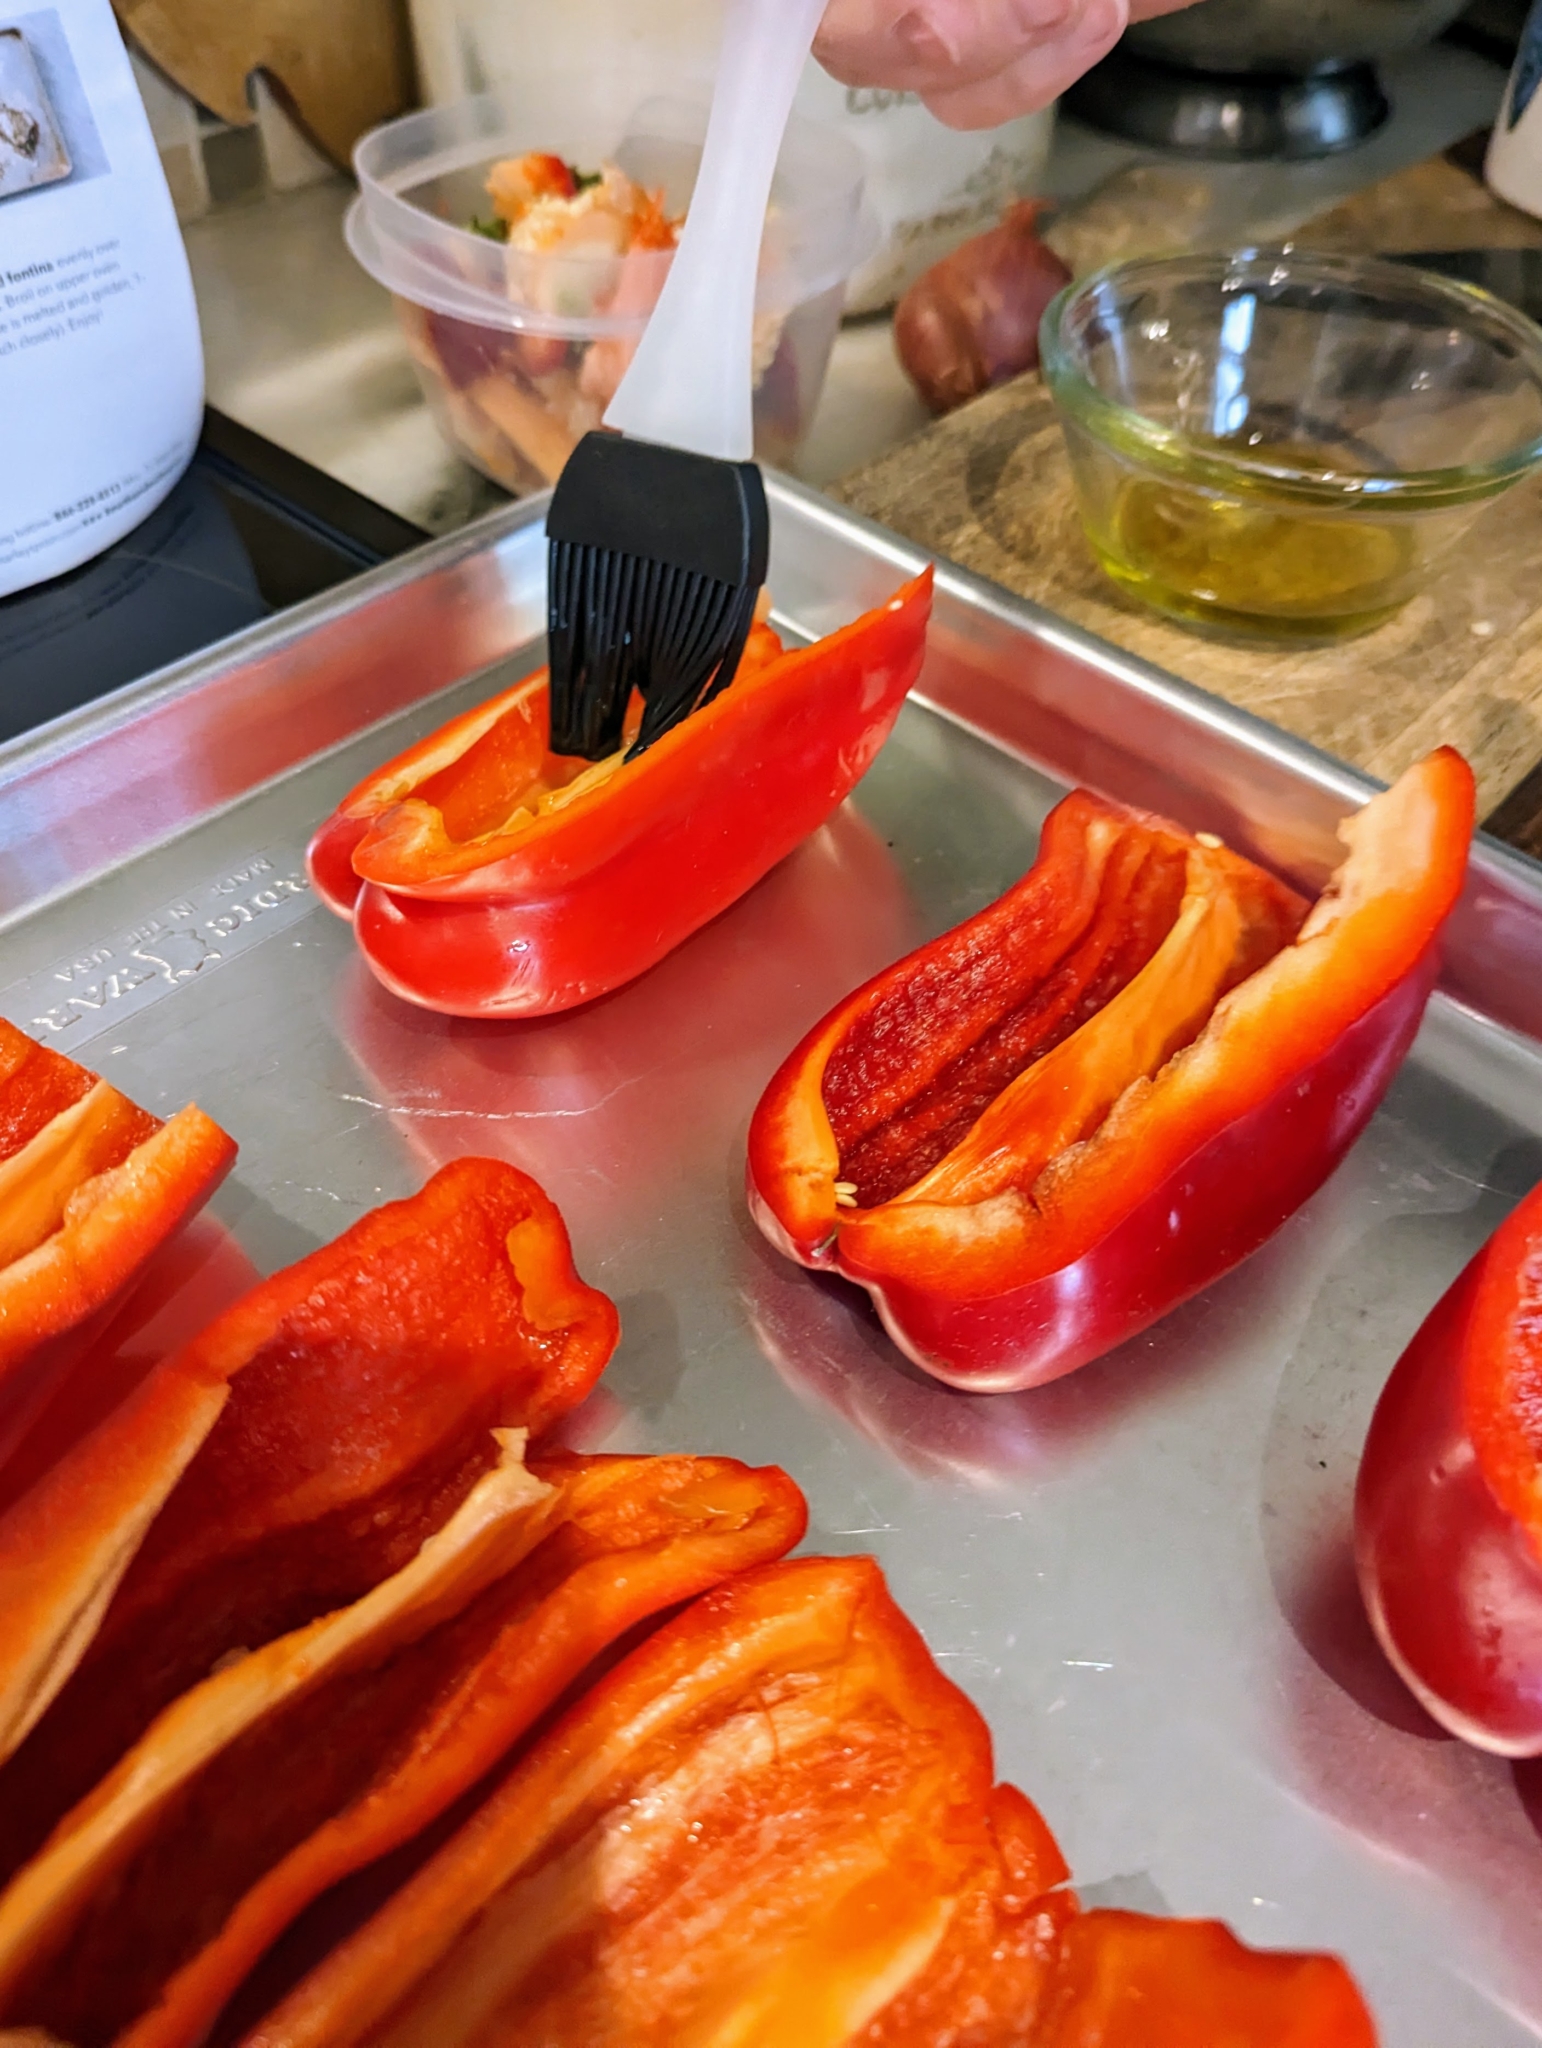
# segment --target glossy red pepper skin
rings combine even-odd
[[[1459,1738],[1502,1756],[1542,1755],[1542,1513],[1536,1503],[1538,1456],[1536,1392],[1542,1380],[1542,1190],[1540,1186],[1513,1212],[1436,1305],[1399,1361],[1378,1402],[1360,1467],[1355,1508],[1357,1566],[1369,1616],[1388,1657],[1430,1714]]]
[[[531,1178],[504,1162],[465,1158],[443,1169],[416,1195],[368,1213],[338,1239],[259,1285],[153,1371],[0,1519],[0,1759],[0,1874],[30,1857],[60,1815],[110,1768],[168,1702],[237,1648],[250,1650],[357,1598],[404,1565],[446,1520],[496,1457],[495,1428],[547,1429],[588,1393],[614,1349],[620,1327],[613,1303],[578,1277],[561,1214]]]
[[[164,1122],[135,1105],[97,1076],[0,1019],[0,1463],[8,1458],[56,1387],[97,1338],[157,1252],[205,1203],[235,1162],[236,1144],[195,1106]]]
[[[992,1297],[960,1305],[912,1282],[864,1272],[858,1259],[842,1259],[839,1270],[868,1287],[888,1330],[907,1354],[950,1383],[987,1392],[1041,1384],[1103,1355],[1147,1327],[1257,1250],[1322,1184],[1368,1121],[1411,1045],[1434,981],[1437,962],[1430,957],[1286,1089],[1277,1089],[1197,1149],[1082,1254],[1040,1278]],[[961,1375],[937,1368],[962,1354],[969,1362]],[[1267,1176],[1255,1173],[1260,1158],[1271,1162]]]
[[[805,1504],[786,1474],[716,1458],[538,1457],[521,1492],[518,1453],[506,1447],[504,1466],[464,1503],[458,1559],[454,1521],[363,1606],[333,1614],[259,1652],[268,1674],[217,1672],[177,1701],[54,1834],[45,1850],[0,1897],[0,2018],[76,2042],[112,2040],[118,2048],[199,2048],[230,1997],[285,1928],[323,1891],[415,1838],[476,1784],[617,1639],[738,1572],[784,1554],[804,1533]],[[439,1575],[432,1595],[415,1606],[407,1584],[427,1567]],[[328,1637],[353,1627],[348,1651],[328,1653]]]
[[[1352,1979],[1341,1963],[1328,1955],[1249,1950],[1220,1922],[1167,1920],[1126,1912],[1099,1909],[1070,1921],[1061,1943],[1058,1974],[1041,2030],[1032,2037],[1032,2048],[1246,2048],[1376,2048],[1376,2029]]]
[[[1438,932],[1462,888],[1473,817],[1473,778],[1459,757],[1442,748],[1348,824],[1352,856],[1295,939],[1282,905],[1271,945],[1265,876],[1242,861],[1204,887],[1254,894],[1255,957],[1237,955],[1204,1022],[1169,1056],[1111,1077],[1134,1084],[1044,1156],[1037,1128],[1008,1122],[1002,1108],[1052,1060],[1073,1093],[1093,1061],[1079,1050],[1087,1023],[1033,1054],[943,1153],[919,1151],[920,1177],[906,1183],[905,1166],[875,1179],[873,1201],[850,1178],[828,1102],[851,1099],[858,1042],[892,1097],[873,1117],[910,1118],[936,1071],[928,1041],[962,1015],[983,1044],[1009,1014],[995,984],[1006,980],[982,934],[1006,925],[1003,948],[1052,930],[1041,981],[1025,982],[1036,1005],[1070,958],[1055,906],[1072,906],[1079,884],[1074,840],[1117,828],[1194,845],[1178,829],[1075,794],[1047,821],[1039,865],[999,904],[877,977],[816,1026],[773,1078],[751,1122],[748,1163],[749,1203],[765,1234],[787,1255],[863,1284],[900,1349],[939,1379],[977,1392],[1027,1388],[1068,1372],[1136,1334],[1254,1251],[1325,1180],[1369,1119],[1413,1040],[1438,968]],[[1140,1025],[1147,976],[1180,941],[1171,936],[1091,1021],[1122,1015]],[[1197,851],[1189,854],[1186,904],[1196,900]]]
[[[625,2048],[626,2043],[752,2040],[766,2048],[834,2048],[868,2018],[937,1953],[953,1902],[973,1890],[998,1852],[989,1822],[991,1739],[978,1713],[935,1665],[919,1635],[894,1606],[872,1559],[855,1557],[764,1565],[703,1596],[591,1687],[539,1741],[448,1844],[248,2036],[242,2048],[348,2048],[411,2028],[440,2048],[524,2038],[548,2048]],[[1024,1800],[1024,1887],[1030,1899],[1061,1881],[1066,1868],[1047,1829]],[[1029,1973],[1030,1998],[1048,1973],[1044,1956]]]
[[[1334,1958],[1250,1952],[1219,1925],[1080,1911],[1058,1845],[1026,1796],[993,1780],[989,1731],[890,1600],[873,1560],[852,1556],[758,1566],[702,1597],[593,1685],[530,1749],[453,1838],[246,2035],[241,2048],[346,2048],[431,2041],[435,2048],[492,2048],[514,2041],[569,2048],[738,2041],[766,2048],[1345,2048],[1375,2048],[1374,2028],[1350,1976]]]
[[[381,982],[407,1001],[455,1015],[533,1016],[572,1008],[633,980],[746,892],[827,818],[871,765],[920,670],[930,608],[929,570],[883,607],[811,646],[743,665],[733,685],[634,761],[582,775],[544,753],[545,680],[533,678],[397,759],[351,794],[313,840],[308,859],[315,886],[332,908],[352,917],[360,949]],[[558,802],[520,813],[521,799],[557,791]]]

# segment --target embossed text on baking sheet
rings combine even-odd
[[[58,961],[0,990],[0,1014],[58,1051],[69,1052],[286,928],[317,907],[301,858],[290,849],[267,849],[234,863],[217,877],[125,927],[119,927],[67,959]]]

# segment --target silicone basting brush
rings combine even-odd
[[[715,91],[694,195],[665,287],[603,426],[580,440],[559,481],[548,513],[551,745],[554,752],[599,760],[618,748],[631,691],[643,693],[645,715],[631,754],[641,752],[731,681],[747,639],[768,563],[769,523],[763,484],[752,454],[752,349],[760,241],[780,144],[825,0],[729,0]]]

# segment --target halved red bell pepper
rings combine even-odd
[[[187,1107],[164,1124],[89,1071],[0,1019],[0,1461],[6,1459],[63,1374],[83,1355],[154,1254],[205,1202],[227,1173],[237,1153],[234,1142],[196,1107]]]
[[[1075,1918],[1065,1927],[1057,1971],[1032,2048],[1215,2048],[1376,2048],[1376,2030],[1350,1975],[1333,1956],[1250,1950],[1218,1922],[1158,1919],[1129,1912],[1098,1910]]]
[[[987,1868],[953,1914],[946,1937],[928,1969],[852,2041],[854,2048],[938,2048],[939,2043],[967,2042],[969,2048],[1234,2048],[1377,2048],[1374,2024],[1348,1970],[1331,1955],[1250,1950],[1218,1922],[1165,1919],[1106,1909],[1080,1913],[1073,1895],[1063,1891],[1034,1896],[1013,1876],[1010,1837],[999,1816],[1002,1798],[1022,1799],[1012,1786],[997,1787],[994,1826],[1004,1851],[1000,1864]]]
[[[1542,1754],[1542,1190],[1540,1185],[1513,1211],[1434,1308],[1396,1366],[1378,1402],[1360,1467],[1355,1509],[1357,1565],[1370,1618],[1388,1656],[1427,1710],[1457,1737],[1510,1758]]]
[[[247,2048],[421,2040],[452,2048],[519,2037],[551,2048],[737,2039],[820,2048],[854,2038],[940,1951],[955,1907],[1000,1853],[990,1827],[990,1737],[976,1710],[936,1667],[918,1634],[894,1605],[871,1558],[765,1565],[704,1596],[589,1690],[439,1854],[248,2036]],[[1018,1812],[1016,1884],[1032,1899],[1062,1880],[1065,1864],[1026,1800]],[[1030,2001],[1053,1953],[1017,1973]]]
[[[493,1427],[545,1429],[587,1393],[613,1351],[619,1329],[613,1303],[578,1279],[560,1214],[531,1179],[506,1163],[466,1159],[444,1169],[416,1196],[369,1213],[338,1239],[255,1289],[155,1371],[0,1520],[0,1731],[9,1760],[0,1772],[0,1876],[26,1861],[62,1814],[120,1758],[164,1706],[236,1649],[250,1650],[360,1596],[401,1567],[449,1516],[496,1458]]]
[[[404,998],[450,1014],[530,1016],[571,1008],[633,980],[745,893],[843,802],[882,746],[921,667],[932,584],[929,571],[876,611],[805,649],[782,653],[767,628],[752,643],[732,685],[633,761],[581,762],[547,754],[546,678],[535,675],[400,756],[352,792],[312,841],[308,863],[317,890],[335,911],[352,917],[359,945],[377,978]]]
[[[1374,2032],[1348,1974],[1332,1958],[1252,1955],[1218,1927],[1079,1912],[1058,1846],[1030,1802],[1012,1786],[993,1786],[989,1733],[890,1599],[874,1561],[859,1557],[762,1566],[704,1596],[595,1685],[533,1748],[456,1836],[247,2035],[242,2048],[487,2047],[518,2039],[553,2048],[637,2048],[637,2043],[752,2042],[763,2048],[1144,2048],[1226,2042],[1228,2048],[1374,2048]]]
[[[974,1390],[1020,1389],[1061,1375],[1134,1335],[1252,1252],[1322,1183],[1369,1119],[1413,1039],[1437,971],[1437,937],[1462,888],[1473,821],[1473,779],[1460,756],[1440,748],[1343,825],[1350,856],[1312,910],[1252,864],[1163,820],[1074,792],[1047,819],[1035,868],[998,903],[869,982],[812,1030],[771,1081],[751,1122],[748,1191],[760,1227],[788,1255],[866,1286],[897,1345],[937,1378]]]
[[[743,1569],[782,1555],[802,1534],[806,1512],[796,1486],[775,1468],[755,1472],[727,1458],[538,1456],[526,1470],[513,1440],[503,1459],[408,1565],[359,1601],[217,1672],[171,1705],[0,1897],[0,2018],[79,2043],[113,2040],[122,2048],[195,2048],[262,1953],[306,1905],[329,1886],[414,1838],[485,1774],[592,1662],[630,1629]]]

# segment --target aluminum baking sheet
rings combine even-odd
[[[1542,2038],[1542,1765],[1499,1763],[1441,1736],[1382,1663],[1359,1611],[1347,1547],[1352,1476],[1373,1401],[1398,1351],[1461,1264],[1542,1170],[1542,1050],[1514,1027],[1542,1028],[1542,896],[1532,864],[1485,847],[1452,940],[1452,980],[1379,1117],[1331,1184],[1258,1257],[1145,1337],[1056,1385],[1023,1395],[968,1397],[926,1381],[893,1353],[860,1295],[779,1261],[750,1227],[742,1196],[744,1132],[760,1086],[812,1019],[880,964],[986,903],[1030,863],[1043,813],[1077,778],[1215,830],[1312,882],[1333,860],[1333,823],[1368,787],[1340,765],[958,572],[942,574],[932,654],[917,697],[853,801],[751,895],[637,984],[576,1014],[521,1025],[447,1021],[409,1010],[378,990],[302,880],[304,840],[343,791],[383,757],[538,660],[545,559],[537,506],[501,515],[0,752],[0,1012],[79,1055],[160,1111],[194,1097],[241,1140],[241,1158],[215,1209],[263,1270],[289,1262],[459,1153],[493,1153],[536,1174],[567,1214],[582,1271],[621,1304],[622,1347],[573,1431],[586,1448],[713,1450],[786,1465],[810,1497],[812,1549],[875,1552],[942,1663],[989,1717],[1002,1770],[1044,1807],[1090,1900],[1226,1918],[1250,1942],[1338,1950],[1358,1973],[1392,2048],[1501,2048]],[[791,630],[819,633],[883,595],[918,556],[795,486],[775,485],[772,584]]]

